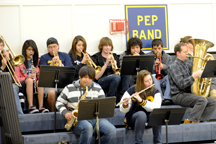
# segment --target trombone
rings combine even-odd
[[[8,69],[11,75],[11,76],[13,79],[16,85],[19,85],[17,86],[22,87],[21,83],[20,82],[15,73],[13,66],[19,66],[24,63],[25,59],[23,55],[21,55],[15,56],[15,55],[12,50],[11,50],[9,46],[1,34],[0,37],[4,42],[7,46],[13,57],[13,59],[12,59],[10,64],[10,62],[7,57],[3,55],[4,51],[4,50],[1,51],[0,49],[0,54],[2,58],[6,64],[6,66]],[[11,64],[12,63],[12,66]]]
[[[88,54],[88,60],[90,60],[85,63],[90,66],[91,66],[95,69],[95,73],[99,73],[101,71],[101,67],[100,66],[96,66],[96,65],[93,61],[89,56]],[[80,50],[83,55],[87,54],[85,53],[81,50]]]

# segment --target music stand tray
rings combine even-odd
[[[152,112],[148,122],[148,126],[153,126],[166,125],[166,143],[168,144],[168,124],[171,125],[176,125],[180,124],[187,108],[183,107],[181,108],[155,108]]]
[[[202,74],[201,78],[216,77],[216,60],[210,60],[208,61],[207,62],[205,68]]]
[[[86,100],[80,100],[78,111],[78,121],[83,120],[88,120],[95,119],[97,120],[96,125],[97,134],[98,138],[98,143],[100,144],[100,140],[99,123],[99,118],[103,118],[112,117],[114,116],[115,107],[116,97],[109,97],[107,98],[102,98]]]
[[[114,115],[115,107],[116,97],[109,97],[105,98],[102,98],[86,100],[80,100],[78,111],[78,121],[83,120],[87,120],[96,119],[96,114],[95,114],[97,106],[98,106],[98,110],[99,114],[98,113],[98,118],[102,118],[113,117]]]
[[[121,75],[137,75],[137,73],[141,70],[149,70],[147,71],[152,72],[154,63],[155,56],[153,55],[143,55],[139,56],[124,56],[123,59],[121,70]]]
[[[48,66],[43,65],[41,66],[40,67],[40,71],[39,82],[38,87],[50,87],[54,88],[56,85],[56,80],[59,80],[57,81],[58,83],[57,88],[63,88],[67,85],[72,83],[74,79],[75,72],[75,68],[73,67],[66,67]]]

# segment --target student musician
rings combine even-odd
[[[161,93],[163,101],[162,104],[164,105],[168,105],[172,104],[172,99],[170,93],[170,86],[168,78],[168,73],[169,67],[172,63],[172,59],[170,55],[169,55],[163,51],[164,46],[163,45],[163,41],[160,39],[154,39],[152,42],[152,51],[146,54],[149,55],[155,55],[155,59],[153,67],[152,75],[154,83],[155,83],[155,87],[157,87]]]
[[[120,65],[119,62],[118,56],[114,53],[110,52],[113,51],[113,46],[112,41],[111,39],[107,37],[103,37],[100,41],[99,46],[98,45],[99,52],[95,54],[92,56],[93,60],[96,65],[101,67],[101,70],[98,74],[97,72],[95,78],[97,81],[97,83],[101,85],[106,94],[106,97],[112,96],[116,96],[117,91],[121,78],[119,74],[115,73],[114,72],[114,68],[113,70],[112,64],[114,64],[119,68]]]
[[[14,67],[13,67],[11,62],[12,58],[12,57],[8,50],[5,50],[3,49],[5,45],[4,41],[0,38],[0,50],[2,54],[1,56],[0,54],[0,71],[5,72],[9,72],[9,71],[10,68],[14,70]],[[20,114],[24,114],[22,110],[22,109],[19,98],[19,87],[15,84],[13,78],[12,80],[13,84],[13,88],[15,99],[17,110],[19,115]],[[6,66],[9,66],[9,62],[11,64],[12,68],[10,66],[8,70],[8,67]],[[2,55],[4,56],[2,59]],[[12,73],[9,74],[13,75]],[[15,74],[14,77],[16,77]]]
[[[79,72],[79,80],[75,81],[71,84],[67,85],[63,90],[58,98],[56,103],[56,107],[59,111],[61,115],[63,115],[69,122],[73,116],[70,112],[76,109],[78,102],[81,98],[81,97],[85,96],[86,97],[81,99],[91,99],[104,98],[105,96],[104,92],[100,86],[100,85],[94,82],[95,76],[95,71],[93,67],[86,65],[81,68]],[[77,122],[75,126],[71,127],[74,134],[80,135],[80,139],[79,143],[82,144],[90,144],[92,139],[93,133],[97,133],[95,131],[96,120],[92,120],[82,120]],[[114,140],[116,135],[116,128],[106,119],[99,119],[99,124],[100,138],[101,144],[115,144]],[[67,109],[66,105],[68,106],[69,110]],[[88,86],[88,91],[87,89]]]
[[[121,100],[122,101],[129,98],[131,96],[133,97],[127,101],[126,101],[120,105],[120,111],[124,113],[125,113],[125,120],[124,120],[127,126],[126,128],[129,129],[134,129],[135,133],[135,143],[137,144],[141,144],[145,143],[145,140],[143,140],[143,136],[146,125],[144,124],[147,123],[150,116],[154,108],[160,108],[162,99],[161,97],[161,93],[160,92],[156,87],[152,86],[153,82],[151,73],[146,70],[142,70],[138,73],[137,77],[136,84],[130,87],[124,94]],[[161,126],[153,126],[153,132],[154,136],[153,143],[157,144],[161,143]],[[137,93],[148,87],[150,87],[150,88],[139,94]]]
[[[137,56],[146,54],[142,51],[141,50],[143,44],[141,40],[140,39],[135,37],[134,39],[133,37],[129,39],[127,43],[127,47],[126,51],[121,54],[119,58],[120,66],[121,67],[122,67],[123,57],[126,56]],[[124,93],[129,87],[130,86],[134,85],[136,82],[136,74],[135,76],[129,75],[121,75],[122,82],[121,83],[122,88],[120,92],[120,94],[122,94],[123,96]]]
[[[74,80],[77,80],[78,78],[78,73],[81,67],[85,65],[89,58],[89,56],[86,52],[86,46],[87,48],[86,40],[80,35],[77,36],[73,39],[72,46],[69,52],[68,53],[69,57],[70,55],[71,61],[73,65],[76,69],[76,74],[75,72]]]
[[[53,37],[50,37],[47,41],[47,45],[48,53],[41,56],[39,64],[39,68],[42,65],[59,66],[63,67],[64,66],[72,66],[72,64],[70,58],[68,54],[63,52],[59,52],[59,45],[57,39]],[[55,91],[60,92],[60,89],[56,90],[55,88],[44,88],[45,97],[47,98],[48,103],[50,111],[54,111],[55,99]]]
[[[16,75],[17,75],[22,85],[21,90],[24,95],[27,96],[28,104],[29,108],[28,109],[28,113],[35,113],[42,112],[40,113],[49,112],[49,110],[43,107],[44,93],[44,88],[42,87],[38,87],[39,69],[38,65],[39,63],[39,56],[38,49],[36,44],[33,40],[29,39],[24,42],[22,49],[22,54],[25,58],[25,62],[20,66],[15,68]],[[37,93],[38,97],[38,105],[39,103],[38,110],[33,104],[33,93]]]
[[[208,121],[211,117],[216,107],[216,100],[212,98],[208,97],[199,96],[192,93],[191,92],[191,86],[195,80],[197,78],[202,75],[203,71],[204,70],[200,69],[192,74],[192,63],[190,63],[186,62],[188,53],[188,48],[186,44],[181,42],[177,44],[176,44],[174,48],[174,52],[175,52],[177,58],[176,59],[170,67],[169,72],[168,74],[171,87],[171,93],[173,102],[184,107],[191,107],[192,109],[188,118],[184,120],[184,124],[191,123],[198,123],[199,121],[204,122]]]

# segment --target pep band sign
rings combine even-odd
[[[168,29],[167,10],[167,5],[147,5],[143,6],[139,5],[140,6],[131,5],[127,5],[125,6],[126,14],[126,18],[128,21],[128,29],[129,31],[126,37],[126,41],[127,41],[132,37],[136,37],[140,38],[143,43],[143,47],[142,50],[150,50],[151,48],[151,44],[152,40],[157,38],[162,40],[164,44],[164,49],[168,50]]]

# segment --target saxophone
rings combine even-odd
[[[69,131],[73,125],[74,127],[78,121],[77,119],[78,115],[78,109],[80,101],[81,100],[85,100],[86,96],[88,92],[88,87],[86,83],[86,90],[84,94],[80,99],[77,105],[73,111],[72,112],[72,116],[73,116],[70,121],[69,121],[65,124],[65,128]]]
[[[207,53],[207,49],[214,46],[215,45],[211,42],[206,40],[200,39],[190,39],[189,41],[191,42],[194,48],[193,54],[194,55],[190,57],[193,57],[192,72],[192,74],[197,71],[201,68],[204,68],[206,64],[208,59],[214,60],[214,58],[211,54]],[[211,84],[212,78],[203,78],[197,77],[199,78],[196,78],[191,87],[191,92],[194,94],[199,95],[205,97],[206,97],[209,95]]]

